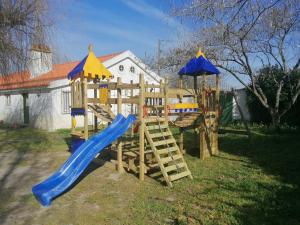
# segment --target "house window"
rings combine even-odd
[[[7,106],[11,106],[11,96],[10,95],[6,95],[6,103],[5,101],[6,105]]]
[[[70,113],[70,109],[71,95],[70,91],[63,91],[62,94],[62,113],[66,114]]]
[[[119,71],[122,71],[120,72],[124,71],[124,66],[122,65],[119,66]]]
[[[133,73],[135,73],[135,69],[132,65],[130,68],[130,72]]]

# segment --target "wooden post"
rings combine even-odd
[[[98,119],[96,115],[94,115],[94,131],[97,132],[98,130]],[[94,89],[94,98],[97,99],[97,89]]]
[[[206,131],[207,133],[206,126],[206,117],[205,113],[206,107],[206,102],[205,87],[206,79],[204,75],[202,79],[201,90],[201,101],[203,108],[202,107],[203,113],[202,111],[203,117],[203,121],[202,121],[199,129],[200,147],[200,159],[203,160],[207,157],[207,136]]]
[[[130,93],[130,97],[132,100],[133,96],[133,80],[130,81],[131,86]],[[134,135],[134,126],[131,126],[131,135],[130,133],[131,137],[132,139]],[[133,105],[133,103],[131,103],[130,112],[130,114],[134,114]],[[132,145],[135,143],[132,141],[131,144]]]
[[[71,108],[74,108],[74,98],[75,94],[74,92],[75,90],[74,85],[74,81],[71,81],[70,85],[71,87]],[[71,132],[72,134],[75,130],[75,128],[73,126],[73,119],[75,119],[75,117],[71,116]]]
[[[184,144],[183,146],[184,140],[184,132],[183,128],[179,128],[179,147],[182,154],[184,154]],[[183,93],[182,95],[183,89],[183,77],[184,76],[180,75],[179,82],[179,103],[182,103],[183,101]],[[183,113],[182,112],[178,115],[181,117],[183,117]]]
[[[212,137],[212,153],[216,155],[220,154],[219,153],[218,142],[218,132],[219,114],[220,102],[219,104],[220,98],[220,79],[219,75],[216,75],[215,82],[216,80],[215,86],[216,84],[215,101],[215,117],[213,126]]]
[[[145,157],[144,152],[144,134],[145,124],[143,116],[144,96],[145,89],[144,78],[143,74],[140,74],[139,80],[140,84],[139,103],[139,120],[140,124],[139,129],[139,169],[139,179],[142,181],[144,181],[145,166],[144,157]]]
[[[86,141],[89,137],[88,130],[88,105],[87,98],[88,98],[87,94],[88,96],[87,89],[88,91],[87,86],[87,79],[85,76],[83,79],[83,105],[85,113],[84,116],[84,138]]]
[[[194,97],[197,104],[199,104],[199,98],[198,85],[197,78],[199,77],[195,76],[194,77],[194,89],[195,93]]]
[[[169,79],[165,78],[164,91],[164,111],[165,123],[168,124],[168,119],[169,121],[168,114],[168,80]]]
[[[122,148],[122,143],[121,139],[118,140],[117,149],[117,168],[119,173],[123,173],[124,171],[123,165]],[[118,114],[122,114],[122,89],[118,87],[117,92],[117,112]],[[117,86],[121,85],[121,78],[119,77],[117,77]]]

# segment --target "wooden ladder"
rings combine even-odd
[[[189,170],[181,152],[168,126],[167,121],[163,118],[154,117],[150,117],[145,119],[145,134],[148,141],[153,151],[155,157],[165,180],[168,186],[172,187],[173,186],[172,182],[179,179],[187,176],[193,180],[190,170]]]
[[[114,118],[115,117],[110,108],[108,107],[104,107],[97,105],[88,105],[89,109],[91,109],[95,115],[96,116],[100,119],[107,122],[111,122]]]

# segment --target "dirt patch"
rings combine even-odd
[[[76,185],[66,193],[53,201],[51,206],[46,208],[39,205],[32,194],[31,189],[33,185],[43,180],[53,173],[68,157],[69,153],[65,152],[43,153],[21,153],[17,151],[9,151],[0,154],[1,167],[0,168],[0,215],[0,224],[100,224],[125,224],[128,216],[128,206],[133,200],[135,191],[139,188],[139,183],[134,175],[126,174],[120,174],[116,172],[114,163],[101,159],[95,159],[87,169],[84,175]]]

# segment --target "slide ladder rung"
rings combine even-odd
[[[173,152],[179,150],[177,146],[175,146],[171,147],[162,149],[158,149],[157,151],[159,155],[164,154],[168,154],[166,153]]]
[[[177,142],[172,138],[170,139],[159,141],[154,142],[154,145],[155,147],[163,145],[171,144],[175,144]]]
[[[189,171],[185,171],[177,174],[171,175],[169,177],[171,181],[174,181],[184,177],[192,175],[191,174],[191,172]]]
[[[161,124],[160,126],[158,125],[147,126],[147,130],[154,130],[167,129],[168,127],[168,125],[166,124]]]
[[[179,155],[173,155],[172,157],[170,156],[163,158],[161,158],[161,163],[164,164],[177,160],[182,159],[182,156],[178,154]]]
[[[153,138],[165,137],[172,136],[172,134],[168,131],[166,132],[162,132],[150,134],[150,137]]]
[[[165,170],[167,173],[171,171],[176,171],[178,169],[184,168],[186,164],[183,162],[182,163],[178,163],[174,165],[172,165],[165,167]]]

